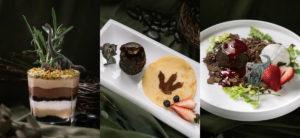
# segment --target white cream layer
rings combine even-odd
[[[35,101],[31,99],[30,100],[30,104],[31,108],[47,109],[60,110],[67,109],[71,110],[71,108],[75,108],[76,104],[77,98],[76,98],[71,101],[64,100],[62,101]]]

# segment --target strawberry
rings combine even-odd
[[[196,116],[196,114],[190,109],[182,107],[177,106],[173,104],[169,107],[174,111],[182,118],[187,121],[192,122],[195,120]]]
[[[272,90],[277,91],[279,90],[281,85],[280,84],[280,71],[279,67],[274,65],[270,65],[269,67],[264,70],[263,76],[262,78],[263,80]]]
[[[188,98],[186,99],[176,103],[174,103],[174,105],[186,108],[190,109],[194,109],[196,107],[196,103],[192,98]]]
[[[280,66],[280,70],[281,74],[280,83],[282,85],[284,84],[293,78],[294,74],[294,71],[293,67],[287,66]]]

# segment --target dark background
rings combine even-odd
[[[300,36],[300,15],[299,17],[300,9],[300,0],[200,0],[200,8],[201,22],[200,26],[202,30],[203,30],[213,25],[226,21],[238,19],[251,19],[267,21],[273,23],[280,25],[294,32]]]
[[[65,27],[74,26],[73,30],[68,33],[65,37],[62,53],[66,56],[71,59],[74,64],[83,64],[87,69],[99,72],[99,68],[98,64],[99,58],[98,54],[99,44],[99,6],[95,0],[25,0],[0,0],[0,55],[2,55],[14,51],[20,51],[34,48],[30,43],[32,38],[21,15],[25,15],[30,25],[39,29],[47,22],[52,24],[51,8],[54,7],[57,15],[57,25],[63,24]]]
[[[203,30],[213,25],[226,21],[238,19],[251,19],[267,21],[273,23],[280,25],[300,35],[300,0],[200,0],[200,12],[201,18],[200,28]],[[231,137],[256,138],[265,138],[300,137],[300,108],[284,116],[278,118],[265,121],[251,122],[244,122],[225,119],[214,115],[202,109],[201,112],[201,137],[208,137],[212,138],[216,137],[233,138]]]
[[[73,26],[75,27],[65,35],[62,53],[67,57],[75,64],[80,64],[86,67],[90,71],[98,75],[99,73],[99,6],[99,2],[95,0],[0,0],[0,57],[5,58],[13,52],[19,52],[35,48],[30,44],[32,38],[24,21],[21,15],[25,15],[30,25],[35,27],[41,30],[41,26],[48,22],[52,25],[51,9],[54,7],[56,12],[57,20],[58,25],[62,24],[66,27]],[[27,80],[24,81],[1,81],[0,86],[1,92],[0,99],[0,103],[4,103],[9,106],[19,104],[29,105],[27,86]],[[7,74],[0,73],[0,79]],[[47,33],[43,32],[44,36]],[[23,76],[26,80],[26,75]]]

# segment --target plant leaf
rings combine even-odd
[[[33,32],[25,16],[23,14],[22,16],[23,18],[27,26],[27,27],[29,30],[32,36],[33,36]]]
[[[71,26],[68,28],[60,34],[55,38],[52,40],[53,42],[59,39],[65,35],[67,33],[73,29],[73,26]]]
[[[25,119],[27,119],[27,121],[32,127],[33,128],[36,130],[40,130],[41,129],[39,125],[32,117],[33,116],[29,116]]]
[[[53,32],[55,36],[57,27],[56,18],[56,14],[54,8],[52,8],[52,16],[53,26],[53,30],[55,32]]]
[[[61,57],[57,57],[53,59],[52,58],[49,64],[53,64],[53,63],[57,62],[62,59]]]

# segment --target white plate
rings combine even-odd
[[[146,96],[143,91],[141,82],[141,78],[146,67],[152,62],[157,59],[161,57],[170,55],[179,57],[187,61],[193,68],[197,77],[195,78],[199,78],[200,74],[199,69],[199,63],[198,63],[183,55],[157,42],[134,30],[122,24],[110,19],[103,27],[100,32],[100,45],[103,45],[105,43],[112,43],[118,45],[117,51],[118,55],[115,56],[117,64],[113,64],[106,66],[102,65],[107,62],[100,51],[100,83],[104,86],[129,100],[149,112],[162,121],[189,137],[200,138],[200,125],[190,123],[186,121],[179,117],[176,113],[162,108],[151,102]],[[136,75],[132,76],[126,74],[120,69],[119,65],[119,61],[120,45],[127,43],[128,42],[137,42],[143,46],[146,54],[146,64],[142,72]],[[197,86],[197,91],[194,99],[197,103],[196,109],[199,109],[200,113],[200,95],[199,88]],[[199,85],[199,81],[197,81],[198,85]]]
[[[219,116],[230,119],[244,121],[255,121],[266,120],[278,117],[286,114],[298,108],[300,104],[300,78],[298,74],[289,82],[284,85],[283,89],[278,92],[281,96],[265,95],[260,97],[260,103],[258,109],[253,109],[250,104],[246,103],[242,100],[234,100],[230,98],[227,94],[225,94],[220,85],[216,84],[212,85],[207,84],[207,80],[209,76],[206,64],[202,62],[204,57],[206,56],[206,50],[209,45],[206,41],[211,38],[211,36],[215,34],[220,35],[224,32],[236,34],[239,34],[241,38],[248,37],[250,30],[250,25],[258,29],[264,33],[268,33],[272,37],[275,42],[281,43],[284,45],[295,44],[297,49],[300,49],[300,37],[295,34],[287,29],[275,24],[270,23],[262,21],[250,20],[236,20],[222,23],[215,25],[206,29],[200,33],[201,56],[200,63],[201,75],[200,73],[200,77],[201,107],[210,112]]]

